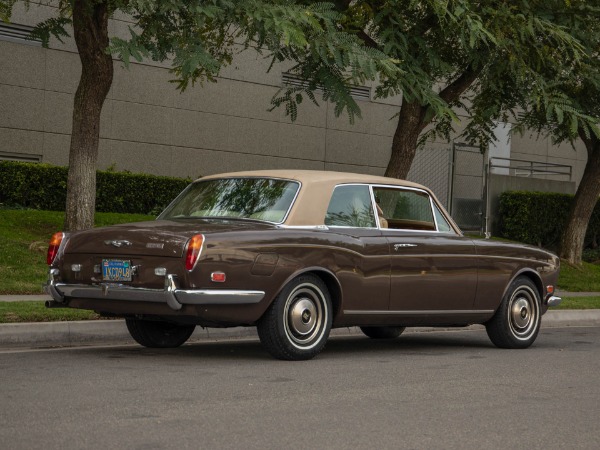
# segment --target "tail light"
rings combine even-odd
[[[189,272],[194,268],[200,255],[202,248],[204,240],[204,236],[200,234],[195,235],[188,241],[186,250],[185,263],[186,268]]]
[[[52,265],[58,253],[61,244],[64,238],[64,232],[56,232],[52,237],[50,241],[47,253],[47,264]]]

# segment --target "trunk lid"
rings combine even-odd
[[[208,235],[219,232],[227,232],[254,229],[272,228],[272,225],[253,221],[231,220],[183,219],[179,220],[162,220],[115,225],[78,232],[71,235],[65,250],[65,254],[99,254],[108,256],[124,255],[181,257],[188,241],[194,234],[201,234]]]

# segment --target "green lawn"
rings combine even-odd
[[[46,308],[43,301],[18,301],[16,302],[0,302],[0,323],[40,322],[66,321],[89,320],[96,320],[102,318],[93,311],[65,308]]]
[[[42,294],[42,285],[45,281],[47,272],[46,255],[49,240],[52,234],[62,229],[64,218],[64,213],[55,211],[13,210],[0,209],[0,281],[0,294]],[[154,219],[153,216],[130,214],[96,213],[96,226],[101,226]]]
[[[600,296],[593,297],[563,297],[563,300],[560,306],[554,308],[550,308],[551,310],[556,309],[600,309]]]
[[[561,262],[561,266],[558,284],[559,289],[574,292],[600,292],[600,265],[583,262],[582,268],[574,267],[563,261]]]

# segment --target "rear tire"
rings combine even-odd
[[[307,274],[296,278],[286,285],[257,324],[257,330],[261,343],[269,353],[277,359],[288,360],[307,360],[312,358],[322,351],[325,346],[332,324],[332,308],[329,292],[323,281],[315,275]]]
[[[173,348],[178,347],[187,341],[195,329],[195,325],[183,325],[159,321],[151,321],[136,319],[126,319],[127,328],[133,339],[141,345],[150,348]]]
[[[529,347],[535,340],[539,332],[541,320],[541,301],[539,291],[533,282],[528,277],[517,277],[510,285],[500,305],[493,318],[485,324],[487,333],[493,344],[501,348],[519,349]]]
[[[363,327],[360,327],[361,331],[367,336],[372,339],[394,339],[400,336],[404,331],[406,327],[382,326],[379,327],[375,326],[367,326]]]

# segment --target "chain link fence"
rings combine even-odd
[[[407,179],[427,186],[432,190],[460,227],[465,231],[471,231],[482,232],[483,226],[485,158],[478,148],[456,143],[454,143],[447,147],[426,147],[418,150]]]
[[[422,184],[430,188],[445,208],[448,208],[450,171],[451,155],[451,148],[441,148],[422,148],[417,151],[407,178],[410,181]]]
[[[483,228],[484,211],[485,157],[478,148],[456,143],[454,147],[454,160],[452,174],[452,188],[450,206],[450,212],[453,218],[463,231],[482,232]]]

